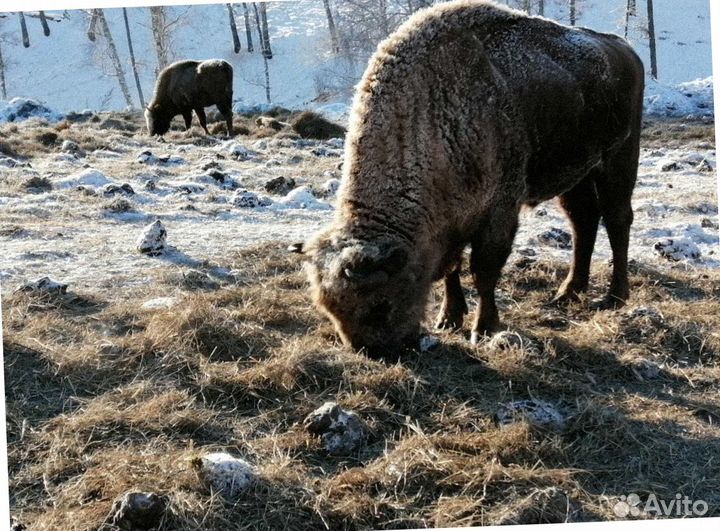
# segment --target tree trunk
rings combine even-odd
[[[0,48],[0,97],[5,100],[7,100],[7,92],[5,74],[5,67],[1,46]]]
[[[538,5],[538,13],[540,16],[544,16],[545,12],[544,10],[545,6],[545,1],[543,0],[539,0]]]
[[[268,59],[272,59],[273,56],[270,44],[268,25],[267,19],[266,6],[267,4],[264,2],[260,4],[260,14],[262,29],[263,55]]]
[[[96,38],[96,31],[98,15],[97,10],[91,10],[91,16],[87,32],[87,36],[90,41],[95,42]]]
[[[257,28],[259,34],[261,49],[263,57],[264,62],[265,82],[265,87],[266,97],[267,103],[271,103],[270,90],[269,68],[268,61],[268,55],[264,48],[265,40],[263,37],[260,18],[257,5],[254,1],[253,3],[255,16]]]
[[[133,47],[129,24],[127,12],[126,8],[122,8],[125,26],[130,59],[140,103],[142,108],[145,108],[145,103],[138,73],[136,61]]]
[[[526,13],[530,14],[531,8],[531,0],[523,0],[522,11],[523,9]]]
[[[626,11],[625,15],[624,38],[628,37],[629,26],[630,16],[636,16],[636,0],[627,0]]]
[[[29,36],[25,19],[23,12],[19,12],[19,17],[21,29],[23,45],[27,49],[30,45]]]
[[[254,49],[252,39],[252,33],[249,12],[248,8],[247,3],[243,2],[244,19],[246,32],[248,52],[253,52]]]
[[[234,47],[234,51],[236,54],[240,52],[241,48],[241,45],[239,37],[235,20],[235,17],[232,5],[228,2],[227,6],[229,17],[230,26],[233,42]]]
[[[576,0],[569,0],[570,4],[570,22],[571,26],[575,26],[576,24]]]
[[[107,41],[111,59],[122,92],[126,102],[127,106],[132,107],[132,101],[130,93],[116,46],[106,19],[102,9],[98,9],[98,20],[101,26],[101,30]]]
[[[331,38],[332,50],[335,54],[339,53],[339,43],[337,33],[337,31],[332,13],[330,5],[329,0],[323,0],[324,5],[328,22],[328,25]],[[409,0],[408,1],[408,8],[410,13],[412,13],[412,6]]]
[[[163,7],[150,7],[152,31],[155,43],[155,48],[158,62],[157,73],[169,64],[167,42],[165,8]]]
[[[648,30],[651,70],[651,77],[656,80],[658,76],[657,65],[657,55],[655,33],[653,0],[647,0]]]
[[[43,30],[43,32],[46,37],[51,35],[50,34],[50,30],[44,11],[39,11],[39,16]]]

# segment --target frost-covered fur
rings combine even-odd
[[[229,135],[232,135],[232,118],[233,68],[228,62],[220,60],[209,60],[201,62],[187,60],[174,63],[161,70],[156,83],[153,98],[145,112],[146,123],[150,135],[162,135],[168,131],[172,119],[180,113],[183,117],[188,130],[192,120],[192,111],[194,110],[204,130],[209,134],[206,123],[205,107],[216,105],[226,122]]]
[[[467,310],[458,275],[460,253],[468,243],[472,245],[471,268],[480,303],[473,329],[473,337],[499,326],[493,291],[511,247],[521,206],[559,197],[574,227],[575,263],[557,297],[568,300],[587,287],[589,268],[599,217],[602,213],[614,251],[614,275],[604,306],[620,304],[629,296],[626,267],[629,225],[633,221],[630,200],[636,177],[644,75],[641,61],[623,39],[581,28],[572,28],[486,2],[464,0],[440,4],[416,14],[378,47],[357,87],[347,140],[338,211],[333,225],[313,238],[304,248],[310,256],[308,270],[316,305],[331,318],[345,343],[379,353],[416,343],[431,281],[445,277],[446,295],[438,322],[439,327],[458,328]]]

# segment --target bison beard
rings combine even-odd
[[[218,60],[200,61],[180,61],[172,64],[161,71],[156,82],[153,99],[144,112],[149,135],[163,135],[169,130],[172,119],[179,114],[183,116],[187,131],[191,127],[193,109],[203,129],[209,135],[204,108],[215,104],[225,120],[229,137],[233,135],[232,118],[232,98],[233,70],[231,65],[225,61]]]
[[[622,305],[629,295],[627,264],[629,230],[632,220],[631,197],[637,175],[644,75],[642,62],[623,39],[581,28],[572,28],[483,1],[465,0],[440,4],[415,15],[377,48],[356,91],[347,139],[342,181],[335,222],[304,245],[313,297],[319,309],[331,319],[344,342],[371,355],[391,355],[408,345],[415,346],[432,282],[444,278],[445,295],[437,327],[459,329],[467,310],[459,275],[462,250],[471,244],[470,268],[478,295],[478,308],[472,328],[472,341],[500,326],[494,292],[514,239],[520,207],[558,197],[573,227],[574,263],[554,300],[573,300],[588,287],[590,264],[600,216],[604,219],[613,254],[613,273],[608,293],[599,306],[607,308]]]

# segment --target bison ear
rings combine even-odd
[[[391,276],[401,270],[407,262],[408,258],[408,252],[402,247],[390,244],[379,247],[371,246],[364,248],[362,252],[356,254],[344,265],[343,272],[345,277],[350,281],[357,282],[385,281]]]

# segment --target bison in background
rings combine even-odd
[[[344,343],[373,355],[391,355],[406,347],[416,347],[432,281],[444,278],[445,294],[437,327],[459,329],[467,309],[459,274],[463,248],[471,244],[470,268],[478,295],[478,308],[472,327],[472,342],[500,327],[494,291],[515,237],[520,207],[558,197],[573,227],[574,265],[556,295],[558,301],[571,300],[586,289],[599,220],[602,215],[613,252],[613,277],[601,307],[621,306],[629,295],[627,264],[629,231],[632,220],[631,198],[637,174],[644,79],[643,63],[623,38],[567,26],[484,1],[463,0],[439,4],[416,14],[377,48],[356,91],[347,139],[342,181],[334,223],[297,250],[308,254],[307,268],[315,303],[333,322]]]
[[[196,61],[186,60],[171,64],[161,71],[155,84],[154,95],[145,112],[146,123],[150,135],[163,135],[169,130],[172,119],[180,113],[184,118],[186,129],[190,129],[193,109],[205,131],[209,136],[204,108],[215,104],[226,122],[229,137],[233,135],[232,115],[233,69],[228,62],[220,60]]]

